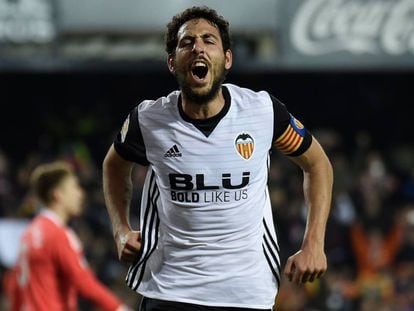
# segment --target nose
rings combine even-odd
[[[205,47],[204,41],[200,38],[195,38],[193,45],[193,47],[192,51],[197,54],[202,53],[204,53]]]

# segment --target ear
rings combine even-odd
[[[169,70],[173,75],[175,72],[175,64],[174,55],[170,54],[169,54],[167,58],[167,65]]]
[[[59,188],[55,188],[52,192],[51,194],[53,202],[60,202],[62,198],[62,196],[61,192]]]
[[[232,53],[230,49],[225,52],[225,69],[228,70],[232,67]]]

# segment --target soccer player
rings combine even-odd
[[[61,162],[54,162],[39,165],[33,172],[32,177],[33,190],[44,207],[41,211],[31,222],[22,237],[20,251],[17,264],[12,275],[14,279],[13,285],[9,282],[10,306],[12,311],[23,310],[27,311],[58,310],[73,311],[78,310],[77,298],[79,294],[102,310],[112,311],[131,310],[125,305],[103,284],[96,277],[88,265],[83,253],[81,242],[75,233],[66,224],[73,217],[79,216],[83,210],[84,193],[75,174],[67,163]]]
[[[141,310],[270,310],[273,306],[281,279],[281,266],[278,243],[274,228],[267,184],[270,161],[269,154],[272,149],[278,150],[302,168],[304,175],[304,195],[308,208],[307,225],[301,249],[288,259],[284,271],[289,280],[299,283],[311,282],[322,275],[328,267],[324,248],[325,228],[330,208],[333,177],[331,164],[319,143],[280,101],[266,91],[258,92],[223,82],[233,63],[228,22],[213,10],[206,7],[192,7],[175,16],[167,26],[166,45],[168,69],[177,79],[180,89],[155,100],[146,100],[137,105],[129,114],[103,162],[103,187],[108,211],[120,259],[131,262],[126,281],[129,287],[143,295]],[[131,197],[131,172],[135,163],[148,166],[140,211],[140,228],[130,228],[129,209]]]

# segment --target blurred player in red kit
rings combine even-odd
[[[37,216],[31,222],[23,235],[18,260],[14,270],[9,278],[7,291],[10,298],[10,307],[12,311],[23,310],[27,311],[48,310],[61,310],[70,311],[78,310],[78,294],[102,310],[113,311],[130,310],[102,283],[98,280],[88,265],[83,253],[81,242],[73,230],[66,225],[71,218],[81,215],[85,194],[80,185],[77,177],[69,165],[63,162],[54,162],[39,165],[34,171],[31,178],[33,189],[43,207]]]

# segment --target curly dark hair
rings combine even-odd
[[[165,37],[166,51],[169,55],[174,55],[176,47],[178,43],[177,33],[181,26],[189,20],[202,18],[205,19],[218,28],[221,38],[224,52],[231,48],[231,42],[229,28],[229,23],[213,9],[206,6],[193,6],[178,14],[173,17],[171,21],[167,25],[167,32]]]

